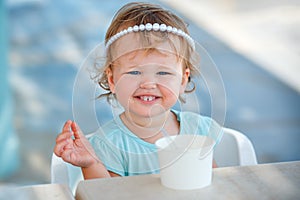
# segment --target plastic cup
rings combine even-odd
[[[158,140],[155,144],[158,149],[158,154],[160,169],[160,174],[161,182],[164,186],[172,189],[183,190],[189,190],[202,188],[211,184],[212,178],[212,163],[213,153],[212,149],[214,144],[214,140],[207,136],[195,135],[179,135],[177,136],[165,137]]]

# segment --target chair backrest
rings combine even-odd
[[[216,147],[214,151],[214,158],[218,166],[218,167],[239,166],[251,165],[255,165],[257,164],[257,160],[255,151],[253,146],[249,138],[240,132],[239,131],[227,128],[223,128],[223,132],[224,132],[223,136],[220,142]]]
[[[59,157],[58,157],[53,153],[52,157],[51,168],[51,183],[64,184],[68,185],[71,190],[73,194],[75,194],[78,183],[82,180],[83,180],[83,176],[81,170],[81,168],[77,167],[65,162]]]
[[[227,128],[223,128],[224,133],[222,138],[220,142],[216,147],[214,151],[214,158],[218,166],[218,167],[237,166],[252,165],[256,165],[257,163],[256,155],[252,144],[250,140],[242,133],[232,129]],[[60,158],[53,154],[52,158],[51,169],[51,183],[67,184],[70,188],[74,195],[77,186],[80,181],[84,179],[80,168],[65,162]],[[91,135],[86,136],[90,137]]]

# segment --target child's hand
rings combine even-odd
[[[68,120],[64,125],[61,133],[57,136],[56,140],[56,144],[54,148],[54,153],[65,161],[79,167],[89,167],[98,162],[100,162],[99,161],[91,145],[82,132],[79,127],[76,123],[71,121],[72,120]]]

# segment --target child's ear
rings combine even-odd
[[[111,92],[114,93],[115,93],[115,86],[113,78],[113,73],[111,68],[109,68],[105,71],[107,78],[107,79],[109,86]]]
[[[189,68],[185,68],[183,71],[182,80],[180,92],[180,94],[183,94],[185,90],[189,80],[190,74],[190,70]]]

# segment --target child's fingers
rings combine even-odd
[[[73,121],[69,120],[67,121],[66,121],[62,129],[62,132],[58,135],[56,139],[56,143],[58,143],[62,140],[68,139],[71,138],[71,137],[73,134],[71,130],[70,131],[70,127],[72,123],[72,122]]]
[[[56,144],[54,148],[54,152],[57,156],[61,156],[62,153],[67,149],[68,149],[72,148],[73,142],[73,138],[72,140],[70,136],[69,138],[65,139],[60,139]]]
[[[65,147],[73,141],[72,138],[73,132],[70,130],[72,122],[73,121],[69,120],[67,121],[66,121],[62,129],[62,132],[57,136],[56,140],[56,144],[54,148],[54,152],[57,156],[61,157],[65,150]]]
[[[54,152],[57,156],[61,157],[62,154],[64,150],[64,147],[68,144],[65,142],[59,142],[61,143],[57,143],[54,148]]]
[[[73,134],[71,131],[67,131],[69,132],[63,132],[59,134],[56,138],[56,143],[59,143],[64,140],[71,139],[71,138]]]
[[[81,139],[79,138],[84,137],[84,135],[81,130],[79,126],[78,126],[76,122],[72,122],[71,127],[72,130],[74,134],[75,139]]]
[[[56,156],[60,157],[62,152],[61,150],[62,148],[58,145],[57,144],[54,148],[53,152],[54,152]]]
[[[62,132],[66,132],[70,131],[70,127],[72,123],[72,122],[73,121],[70,120],[66,121],[63,127]]]

